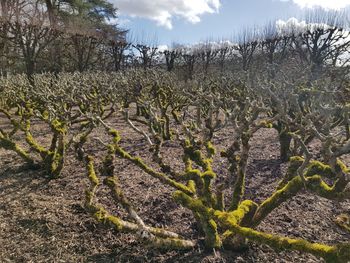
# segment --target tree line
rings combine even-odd
[[[128,68],[148,68],[159,67],[180,73],[183,78],[192,79],[195,73],[232,72],[242,73],[267,68],[272,79],[278,70],[285,70],[295,67],[303,67],[310,70],[310,80],[314,80],[324,73],[346,75],[348,68],[350,43],[349,22],[345,14],[314,11],[306,15],[304,24],[300,25],[297,20],[290,20],[282,26],[275,22],[270,22],[259,28],[244,28],[230,41],[207,41],[189,46],[176,44],[161,50],[156,41],[134,40],[126,29],[122,29],[112,21],[117,21],[117,9],[106,0],[81,0],[77,1],[63,0],[5,0],[1,2],[0,39],[0,71],[2,76],[25,72],[30,78],[34,73],[49,72],[81,72],[94,70],[107,71],[119,71]]]
[[[126,30],[122,30],[112,23],[112,19],[116,19],[116,10],[110,2],[103,0],[83,0],[79,1],[61,0],[48,0],[44,1],[38,0],[6,0],[1,1],[0,42],[1,73],[4,75],[24,72],[29,76],[39,72],[84,71],[90,69],[97,69],[104,70],[119,62],[116,46],[124,46]]]

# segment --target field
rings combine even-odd
[[[174,0],[118,0],[0,0],[0,263],[79,262],[302,262],[350,263],[350,7],[346,0],[322,1],[266,1]]]
[[[164,227],[179,234],[187,239],[198,240],[199,245],[192,249],[185,251],[164,250],[145,245],[133,234],[119,233],[106,226],[97,223],[84,209],[84,191],[88,184],[85,167],[74,157],[74,153],[70,150],[61,176],[57,179],[47,178],[44,171],[39,170],[35,171],[31,170],[12,151],[0,150],[0,254],[1,262],[226,262],[324,262],[309,254],[287,251],[276,252],[266,245],[257,245],[251,242],[248,248],[238,252],[218,249],[209,251],[205,251],[203,239],[195,223],[191,212],[175,203],[171,196],[172,188],[163,185],[127,160],[117,160],[115,173],[123,187],[126,196],[138,209],[139,214],[147,224],[158,227]],[[304,190],[276,209],[259,225],[258,229],[267,232],[317,242],[333,244],[350,240],[350,235],[334,223],[335,216],[350,210],[350,201],[340,203],[308,193]],[[245,197],[259,203],[272,194],[286,170],[286,164],[279,159],[278,133],[274,130],[263,128],[253,136],[247,169],[246,192]],[[127,125],[120,114],[114,114],[105,121],[120,131],[122,139],[121,143],[130,153],[140,156],[150,162],[147,152],[147,141]],[[168,142],[162,149],[165,162],[171,162],[173,166],[181,167],[181,147],[173,142]],[[218,180],[227,182],[231,180],[227,172],[227,161],[217,154],[214,158],[214,170],[219,176]],[[37,121],[32,126],[32,132],[41,144],[48,144],[50,132],[43,122]],[[223,149],[229,145],[232,127],[228,126],[213,137],[213,142],[219,149]],[[116,205],[108,196],[108,191],[104,188],[99,191],[99,201],[116,214],[125,217],[120,206]],[[89,153],[99,157],[103,154],[103,147],[95,140],[88,145]],[[9,126],[8,120],[1,115],[1,129]],[[104,132],[99,127],[91,136],[98,136]],[[311,149],[316,152],[318,146],[317,141],[311,143]],[[350,160],[347,155],[342,157],[346,165]],[[233,189],[229,188],[225,190],[227,194]]]

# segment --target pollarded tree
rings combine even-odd
[[[20,51],[25,63],[26,69],[26,74],[30,80],[35,72],[36,66],[37,61],[42,51],[48,47],[62,32],[57,31],[40,23],[34,24],[35,23],[29,24],[26,22],[23,23],[19,22],[9,24],[11,32],[14,36],[13,40],[15,44],[19,47]]]
[[[97,36],[77,33],[78,34],[73,34],[69,36],[69,41],[71,48],[68,52],[68,57],[72,60],[74,65],[73,69],[77,70],[81,72],[85,71],[93,67],[97,61],[96,52],[98,47],[102,42],[103,40]]]
[[[116,8],[114,8],[112,4],[104,0],[82,0],[78,1],[64,1],[61,3],[62,7],[59,12],[60,19],[63,21],[66,31],[68,34],[68,44],[70,47],[67,52],[69,57],[73,62],[75,70],[84,71],[94,66],[95,63],[98,59],[98,48],[101,46],[107,45],[108,38],[113,30],[118,31],[115,25],[109,24],[105,21],[116,18]]]
[[[112,57],[113,61],[114,69],[116,72],[122,69],[123,64],[125,64],[125,58],[126,60],[125,54],[126,50],[130,49],[131,44],[126,38],[127,31],[113,30],[112,35],[112,36],[107,42],[107,48]]]
[[[276,66],[281,64],[290,52],[291,48],[291,41],[292,39],[290,35],[286,33],[277,26],[276,22],[268,22],[263,28],[261,32],[261,49],[263,54],[266,58],[267,65],[267,69],[269,72],[271,78],[275,77],[276,71]]]
[[[176,60],[179,59],[181,53],[180,48],[180,46],[173,45],[173,48],[169,49],[168,49],[164,51],[163,52],[165,59],[166,67],[169,72],[173,70],[174,69]]]
[[[331,245],[310,242],[301,238],[293,238],[267,233],[257,228],[270,213],[305,189],[311,194],[335,201],[345,201],[350,199],[349,184],[349,170],[339,158],[342,154],[350,152],[350,144],[342,139],[343,133],[334,134],[321,131],[329,125],[325,122],[316,128],[309,119],[322,113],[322,107],[317,106],[319,94],[316,94],[316,104],[309,108],[311,114],[292,119],[286,113],[295,101],[282,96],[276,98],[276,102],[281,106],[274,115],[267,116],[275,102],[268,99],[276,93],[268,87],[251,87],[228,78],[187,82],[182,85],[172,85],[158,80],[172,79],[169,75],[161,77],[157,74],[146,77],[156,83],[143,90],[146,101],[155,107],[149,112],[150,116],[132,128],[143,136],[154,158],[146,158],[136,155],[127,148],[118,131],[106,122],[95,119],[105,130],[104,136],[98,139],[108,152],[99,167],[95,165],[96,157],[86,154],[81,159],[86,165],[86,172],[90,185],[86,190],[85,206],[95,219],[120,231],[131,232],[148,244],[167,249],[190,249],[198,245],[195,241],[184,239],[175,233],[162,228],[155,228],[145,223],[132,202],[126,196],[115,167],[116,158],[124,159],[169,188],[174,190],[172,197],[175,202],[191,211],[204,237],[205,246],[208,250],[223,248],[238,249],[246,245],[247,240],[267,245],[276,250],[295,250],[312,254],[329,262],[347,263],[350,255],[350,244],[346,242]],[[258,130],[271,127],[274,122],[280,119],[286,122],[295,122],[299,129],[291,134],[299,146],[300,155],[290,159],[288,168],[283,178],[277,184],[275,191],[263,201],[258,203],[246,198],[247,162],[250,154],[251,140]],[[161,124],[165,120],[159,116],[159,109],[175,100],[174,94],[182,95],[187,99],[182,110],[186,112],[177,121],[171,122],[173,134],[169,139],[177,141],[182,153],[183,166],[173,165],[162,158],[162,129],[154,128],[154,118]],[[222,167],[222,162],[216,162],[217,155],[210,129],[216,126],[220,128],[220,115],[214,111],[227,112],[227,121],[234,128],[230,137],[230,142],[221,153],[221,158],[227,158],[229,179],[218,186],[218,178],[223,175],[221,169],[216,172],[215,165]],[[312,133],[320,138],[322,159],[316,161],[306,147],[301,132]],[[99,201],[100,187],[105,187],[110,190],[111,196],[118,206],[127,212],[126,217],[121,218],[119,213],[114,213]],[[194,125],[193,106],[202,107],[203,113],[201,120],[207,124],[200,127]],[[291,90],[293,99],[304,95],[296,90]],[[222,99],[230,97],[231,101],[225,105]],[[81,142],[82,152],[84,152],[85,144]],[[228,196],[223,194],[224,189],[228,190]],[[191,93],[188,97],[188,87],[191,87]]]
[[[297,51],[303,61],[311,66],[311,73],[310,80],[312,81],[318,79],[321,75],[324,69],[329,65],[335,65],[341,56],[347,52],[350,46],[350,32],[344,29],[343,26],[342,15],[335,13],[320,14],[318,13],[310,13],[307,22],[306,26],[303,31],[296,35],[293,42],[295,50]]]
[[[42,54],[44,50],[48,48],[52,41],[57,38],[60,34],[57,30],[51,29],[49,25],[47,24],[45,11],[41,5],[36,1],[2,1],[2,5],[1,8],[2,12],[1,29],[2,27],[1,37],[4,44],[3,49],[4,47],[5,65],[11,60],[8,56],[9,50],[12,49],[13,55],[19,56],[23,59],[27,75],[30,78],[34,74],[37,61]]]
[[[181,57],[183,64],[185,79],[188,80],[192,80],[195,70],[195,66],[197,62],[198,64],[199,55],[196,49],[194,48],[189,47],[185,47],[181,49]]]
[[[152,67],[152,64],[154,59],[157,54],[158,50],[158,47],[155,45],[139,44],[133,45],[133,47],[137,50],[139,54],[139,58],[141,66],[145,69]]]
[[[211,63],[213,63],[218,53],[218,48],[217,50],[216,44],[209,42],[211,41],[205,41],[207,42],[198,45],[197,47],[197,51],[203,65],[204,74],[207,75],[208,73],[209,67]]]
[[[254,29],[244,28],[237,36],[237,45],[233,48],[239,53],[241,62],[241,67],[243,71],[248,71],[253,61],[254,55],[257,48],[259,44],[258,37],[256,30]]]
[[[218,49],[217,58],[219,65],[221,74],[222,73],[223,73],[225,65],[225,64],[231,55],[232,55],[233,45],[230,41],[221,41],[219,44]]]

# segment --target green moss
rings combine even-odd
[[[212,143],[209,141],[206,143],[207,154],[208,152],[209,157],[211,157],[216,154],[216,150]]]
[[[32,165],[34,165],[34,161],[26,151],[22,149],[19,145],[9,139],[4,137],[0,137],[0,147],[4,148],[4,149],[13,151],[17,153],[21,158],[29,164]]]
[[[211,170],[207,171],[205,171],[205,172],[201,174],[201,178],[202,177],[209,180],[216,178],[216,174]]]
[[[102,176],[112,176],[114,173],[114,169],[115,169],[114,165],[114,161],[115,157],[114,158],[115,152],[115,147],[112,145],[107,145],[108,153],[104,159],[103,161],[103,165],[101,173]]]
[[[265,121],[261,121],[259,124],[259,126],[267,128],[273,128],[273,124],[269,122]]]
[[[211,187],[211,178],[207,177],[204,177],[203,180],[203,186],[200,193],[200,196],[203,200],[204,205],[205,205],[210,208],[215,206],[216,205],[216,201],[214,195],[212,194]]]
[[[246,225],[250,225],[253,216],[257,208],[257,204],[250,200],[244,200],[235,211],[231,212],[224,212],[220,213],[216,212],[216,214],[224,227],[224,229],[229,229],[233,225],[240,225],[244,226]],[[245,237],[236,233],[235,231],[225,230],[223,237],[223,241],[225,248],[232,249],[236,251],[238,250],[242,250],[247,248],[247,241]]]
[[[58,143],[57,150],[56,148],[54,152],[49,151],[49,153],[45,159],[44,160],[44,165],[46,168],[51,178],[58,178],[64,166],[65,156],[65,148],[66,146],[63,140],[63,136],[61,135],[59,140]]]
[[[121,148],[122,147],[116,146],[115,149],[116,151],[116,155],[117,153],[120,157],[125,158],[130,160],[134,158],[132,157],[130,157],[132,156]]]
[[[227,240],[228,238],[234,234],[235,233],[229,230],[226,230],[222,235],[223,240]]]
[[[110,215],[106,216],[105,220],[109,223],[113,225],[117,231],[121,231],[123,230],[123,226],[120,219],[119,218],[114,216],[113,216]]]
[[[291,156],[289,159],[290,162],[293,163],[297,163],[295,164],[302,163],[304,160],[305,159],[299,156]]]
[[[91,201],[93,197],[93,193],[89,190],[85,190],[85,197],[88,202],[90,202]]]
[[[256,203],[250,200],[243,200],[245,201],[241,202],[237,209],[231,212],[219,211],[215,211],[214,213],[215,217],[227,227],[229,227],[232,225],[240,224],[241,222],[247,214],[251,211],[256,209],[257,205]]]
[[[93,210],[96,210],[94,211],[93,212],[93,217],[99,222],[105,224],[109,224],[113,226],[118,231],[122,231],[124,227],[122,222],[119,218],[108,214],[108,212],[102,207],[93,206]]]
[[[308,178],[307,181],[308,181],[307,186],[308,188],[313,190],[316,192],[320,193],[320,191],[329,192],[333,191],[332,190],[332,187],[331,187],[322,180],[322,177],[318,175],[314,175],[314,176]]]
[[[274,249],[278,251],[283,250],[297,250],[303,252],[310,253],[318,257],[323,257],[329,262],[345,262],[340,255],[339,252],[345,252],[345,256],[349,256],[349,252],[346,250],[340,250],[338,247],[329,246],[324,244],[312,243],[305,240],[299,239],[293,239],[270,234],[263,233],[246,227],[233,226],[231,231],[235,231],[245,237],[251,240],[259,243],[268,245]],[[346,249],[350,247],[345,246]]]
[[[184,154],[182,159],[185,165],[185,170],[187,171],[192,170],[192,162],[188,156],[189,155]]]
[[[222,243],[218,233],[217,225],[212,216],[211,209],[206,207],[200,199],[194,199],[184,193],[180,191],[176,191],[173,195],[174,199],[181,204],[186,207],[190,209],[198,219],[199,223],[205,234],[205,243],[207,248],[216,248],[221,247]]]
[[[289,165],[286,173],[284,177],[279,183],[277,187],[277,190],[279,190],[283,188],[287,183],[297,175],[297,169],[301,166],[304,161],[305,160],[301,157],[297,156],[292,156],[294,157],[290,157],[289,161]]]
[[[111,177],[107,177],[104,181],[104,185],[105,184],[110,187],[115,187],[117,184],[116,179],[114,177],[110,176]]]
[[[186,178],[187,178],[191,179],[196,180],[201,177],[201,173],[202,174],[200,170],[198,169],[190,169],[192,170],[187,170],[185,174],[186,174]]]
[[[203,158],[202,154],[200,150],[195,150],[193,146],[191,144],[190,146],[186,146],[184,150],[185,155],[187,155],[189,159],[193,161],[197,164],[201,166],[203,166],[203,162],[204,156]]]
[[[185,142],[185,147],[187,148],[191,146],[191,143],[189,139],[186,139]]]
[[[118,144],[121,139],[121,138],[118,131],[114,129],[110,129],[108,132],[113,138],[113,142],[117,144]]]
[[[233,191],[232,198],[229,210],[232,211],[237,209],[244,195],[245,189],[245,172],[241,169],[243,168],[239,168]]]
[[[259,224],[271,211],[287,200],[292,197],[303,188],[303,184],[302,179],[298,176],[296,177],[295,177],[290,181],[282,188],[278,190],[270,197],[265,200],[259,207],[253,219],[255,225]]]
[[[176,191],[173,193],[173,197],[177,202],[193,211],[206,216],[209,217],[209,216],[211,212],[210,208],[205,207],[200,199],[196,199],[192,198],[188,195],[181,191]]]
[[[107,211],[105,209],[101,208],[99,208],[99,210],[94,213],[93,216],[98,222],[105,222],[105,220],[107,216]]]
[[[57,132],[61,134],[63,134],[67,133],[67,129],[65,124],[57,119],[56,119],[51,122],[51,124],[52,128]]]
[[[197,163],[201,163],[203,158],[201,153],[200,150],[194,150],[196,151],[191,151],[189,154],[191,159]]]
[[[30,121],[27,121],[25,127],[26,140],[30,147],[35,151],[40,154],[41,158],[44,159],[51,153],[43,147],[35,141],[35,140],[30,131]]]
[[[93,158],[90,156],[88,156],[87,159],[88,178],[89,178],[90,182],[94,184],[94,185],[98,185],[99,184],[99,180],[95,172],[94,163]]]
[[[29,132],[27,132],[26,135],[26,139],[27,143],[43,157],[49,154],[48,150],[47,150],[36,142],[33,137],[31,133]]]
[[[217,226],[216,222],[212,219],[209,219],[207,223],[202,224],[203,229],[205,234],[205,243],[206,247],[210,249],[215,248],[219,248],[223,245],[222,244],[220,237],[218,233]]]
[[[189,180],[187,184],[187,186],[194,194],[196,191],[196,185],[194,180]]]
[[[346,193],[348,192],[339,191],[339,189],[345,189],[346,185],[346,183],[344,184],[343,180],[338,180],[331,186],[330,186],[325,182],[323,181],[321,176],[317,175],[312,176],[308,178],[306,187],[310,190],[322,197],[329,199],[334,199],[338,200],[349,199],[349,197]]]
[[[49,116],[49,112],[46,110],[45,110],[41,113],[43,120],[48,120]]]
[[[129,160],[140,168],[148,174],[158,179],[162,182],[168,185],[173,187],[178,190],[180,190],[188,194],[193,195],[193,193],[188,187],[181,183],[175,181],[175,180],[171,179],[166,175],[162,173],[158,172],[154,170],[146,164],[143,161],[140,157],[133,157],[128,153],[118,146],[115,146],[116,154],[117,154],[121,157]]]
[[[323,164],[322,162],[316,161],[311,161],[305,173],[305,176],[312,176],[316,174],[322,175],[328,177],[334,177],[334,173],[332,171],[331,167],[328,165]]]
[[[332,178],[336,177],[337,173],[341,172],[344,173],[349,173],[349,169],[347,167],[343,162],[338,159],[335,166],[335,171],[332,171],[332,170],[331,166],[323,163],[319,161],[311,161],[305,173],[305,176],[312,176],[317,174],[323,176],[327,177]]]
[[[350,170],[341,160],[337,159],[336,168],[336,172],[335,170],[336,174],[338,172],[342,172],[346,174],[348,174],[350,171]]]

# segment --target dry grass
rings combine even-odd
[[[28,170],[20,159],[10,152],[0,150],[0,262],[174,262],[322,262],[313,256],[292,252],[284,252],[276,253],[266,246],[251,245],[249,250],[239,253],[224,251],[204,252],[202,245],[189,252],[161,251],[145,246],[129,234],[121,234],[96,223],[83,209],[83,194],[86,182],[84,167],[76,160],[72,154],[68,157],[62,177],[56,180],[47,180],[42,172]],[[311,241],[334,243],[350,239],[349,235],[335,225],[332,218],[340,213],[350,211],[350,201],[340,204],[305,193],[301,193],[274,211],[261,225],[259,229],[288,236],[306,238]],[[140,214],[148,224],[165,227],[179,233],[187,238],[200,238],[190,212],[174,203],[170,197],[171,190],[154,180],[126,161],[118,160],[116,171],[128,197],[137,208]],[[247,197],[260,202],[272,192],[286,167],[278,160],[278,145],[274,131],[263,129],[254,137],[252,151],[248,167],[247,184]],[[117,118],[109,122],[122,131],[123,143],[132,152],[146,158],[148,152],[144,150],[144,140],[128,128]],[[168,144],[165,148],[166,160],[179,167],[181,166],[181,152],[176,144]],[[109,207],[110,211],[123,216],[120,208],[112,203],[103,188],[100,192],[100,202]],[[220,180],[230,180],[227,176],[225,162],[217,157],[215,168]],[[216,139],[218,144],[223,147],[229,143],[229,132],[223,131]],[[49,139],[45,137],[45,130],[39,124],[35,124],[36,134],[43,143]],[[94,155],[101,156],[101,147],[92,143],[89,148]],[[93,136],[101,136],[97,130]]]

